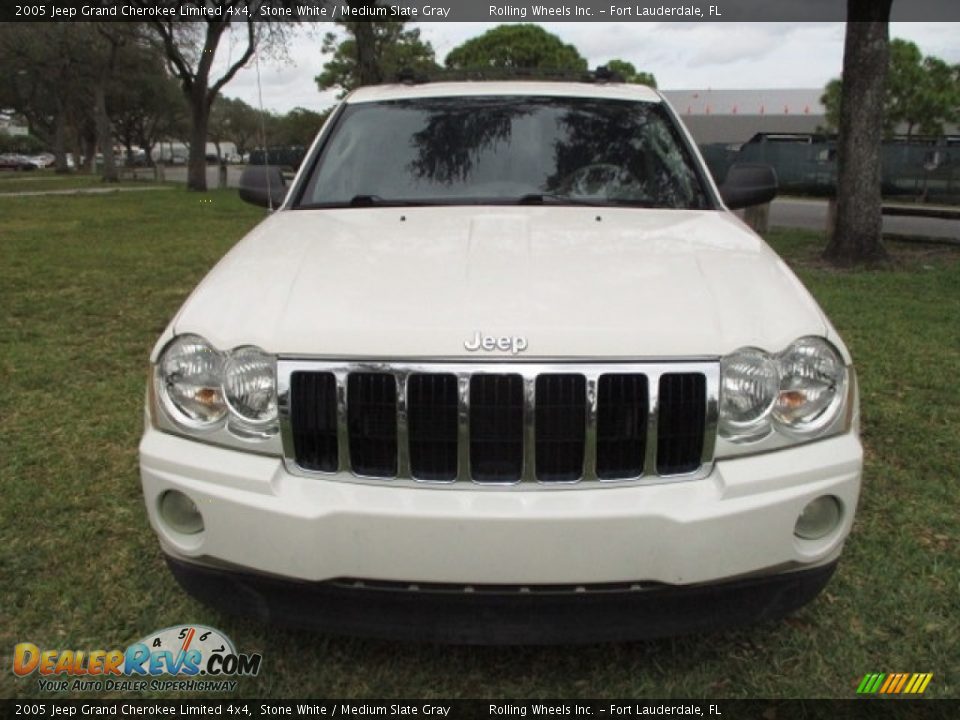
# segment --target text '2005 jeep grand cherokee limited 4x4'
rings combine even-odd
[[[205,601],[272,620],[312,625],[331,632],[464,642],[534,642],[624,639],[685,632],[782,615],[810,601],[828,582],[854,518],[862,467],[856,382],[848,351],[814,300],[776,254],[729,210],[773,198],[776,176],[764,166],[735,166],[718,190],[685,129],[662,97],[647,87],[607,82],[528,81],[390,84],[356,90],[332,113],[288,187],[276,167],[250,168],[241,194],[278,209],[233,248],[193,292],[155,346],[141,459],[142,486],[151,522],[178,582]]]

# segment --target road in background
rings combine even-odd
[[[827,210],[826,200],[790,198],[778,198],[771,204],[770,225],[776,227],[799,228],[817,230],[825,230]],[[885,234],[942,238],[960,241],[960,220],[925,217],[884,215],[883,228]]]
[[[185,165],[167,165],[164,169],[164,176],[166,181],[178,182],[185,184],[187,179],[187,169]],[[238,187],[241,176],[245,166],[241,165],[227,165],[227,183],[228,187]],[[218,187],[219,178],[217,165],[207,165],[207,186],[211,189]]]

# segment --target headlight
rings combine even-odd
[[[197,335],[185,335],[175,339],[165,350],[158,364],[156,378],[157,393],[171,416],[181,425],[194,429],[208,429],[217,426],[228,413],[222,390],[223,356]]]
[[[784,429],[790,432],[802,434],[814,433],[827,425],[835,418],[844,398],[846,387],[846,369],[842,359],[833,347],[820,338],[808,337],[796,341],[779,357],[780,375],[779,393],[773,409],[773,419]]]
[[[164,411],[153,415],[160,429],[190,436],[202,433],[204,441],[272,453],[279,448],[278,403],[276,381],[276,359],[258,348],[250,346],[240,347],[228,352],[220,352],[204,339],[196,335],[183,335],[174,339],[162,352],[155,368],[154,381],[156,400]]]
[[[225,366],[223,386],[227,403],[231,411],[245,422],[258,426],[265,425],[275,421],[277,417],[275,362],[273,357],[254,347],[242,347],[231,352]]]
[[[848,370],[837,350],[827,341],[818,337],[803,337],[794,342],[778,355],[754,348],[744,348],[724,357],[721,362],[721,374],[718,457],[763,451],[842,431],[842,423],[836,422],[844,407],[849,388]]]
[[[721,364],[721,409],[720,413],[721,433],[729,437],[757,437],[769,433],[770,411],[777,397],[779,378],[776,364],[772,357],[759,349],[747,348],[724,358]]]

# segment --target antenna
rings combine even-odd
[[[264,149],[264,174],[266,179],[268,206],[270,212],[274,211],[272,194],[270,173],[267,169],[269,158],[269,152],[266,141],[265,122],[265,114],[263,106],[261,77],[259,59],[259,45],[255,53],[255,63],[256,69],[260,118],[261,142]]]

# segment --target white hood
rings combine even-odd
[[[248,343],[281,355],[313,355],[344,358],[511,357],[509,351],[467,353],[463,345],[479,331],[487,335],[526,337],[527,349],[520,358],[639,358],[722,355],[745,345],[779,351],[799,336],[827,334],[827,323],[813,300],[783,262],[757,237],[727,212],[535,206],[536,207],[459,207],[277,211],[237,244],[196,289],[174,321],[175,333],[198,333],[223,350]]]

